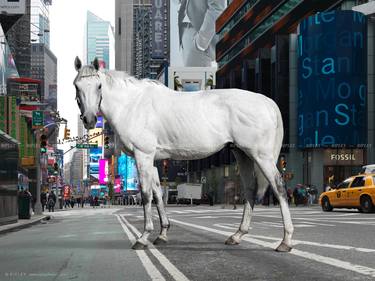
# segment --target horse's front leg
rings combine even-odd
[[[153,160],[153,155],[143,153],[139,151],[135,151],[135,156],[138,172],[139,179],[141,184],[141,190],[143,199],[144,219],[144,231],[140,238],[138,238],[136,242],[132,247],[134,250],[140,249],[144,249],[148,244],[148,238],[150,234],[153,230],[152,212],[151,208],[152,198],[152,189],[154,173]]]
[[[160,234],[154,242],[154,244],[160,244],[165,243],[168,241],[167,234],[167,229],[168,231],[170,225],[166,213],[164,203],[162,199],[162,194],[161,190],[159,177],[157,168],[155,166],[154,171],[153,192],[159,216],[161,227],[161,229]]]

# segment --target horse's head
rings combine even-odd
[[[93,61],[92,65],[82,66],[80,59],[76,56],[75,63],[75,68],[78,73],[73,83],[76,89],[76,98],[78,106],[81,112],[81,116],[80,117],[83,122],[86,129],[91,129],[95,128],[97,120],[96,116],[99,111],[102,96],[101,89],[101,85],[99,69],[99,63],[97,58]]]

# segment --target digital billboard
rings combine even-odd
[[[116,176],[114,183],[114,192],[117,193],[121,193],[121,178],[120,176]]]
[[[108,159],[99,159],[99,184],[107,184],[108,182],[108,171],[109,173],[108,164]]]
[[[298,45],[298,144],[299,148],[350,146],[360,146],[366,143],[367,127],[366,105],[367,85],[367,25],[366,18],[363,14],[352,11],[335,11],[324,12],[311,16],[302,21],[299,26]]]
[[[170,66],[207,67],[216,66],[215,57],[215,47],[218,40],[215,29],[215,23],[220,14],[226,9],[227,0],[218,0],[214,1],[208,0],[170,0]]]
[[[90,148],[90,175],[96,178],[100,177],[99,176],[99,161],[102,155],[102,148],[100,147],[96,148]]]
[[[122,154],[118,159],[118,174],[121,176],[123,183],[124,190],[137,190],[138,188],[138,178],[137,171],[134,159],[124,154]]]

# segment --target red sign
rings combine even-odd
[[[64,188],[64,193],[63,191],[64,197],[64,199],[67,199],[71,197],[71,189],[69,185],[65,185]]]

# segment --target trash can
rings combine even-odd
[[[19,219],[29,219],[31,218],[30,207],[30,201],[31,197],[26,195],[20,195],[18,198],[18,215]]]

